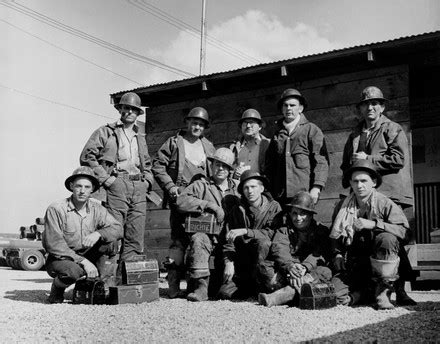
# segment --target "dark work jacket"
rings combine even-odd
[[[265,160],[266,152],[269,146],[270,142],[270,140],[260,133],[259,136],[260,134],[261,141],[259,145],[259,162],[258,166],[259,170],[259,173],[264,175],[265,173],[264,168],[265,170]],[[229,148],[233,151],[235,158],[235,163],[238,167],[238,156],[243,146],[244,138],[245,137],[241,137],[241,138],[232,144],[231,144]]]
[[[299,122],[293,132],[289,135],[287,129],[282,125],[283,119],[277,120],[277,127],[278,129],[272,138],[266,154],[266,161],[265,172],[271,183],[271,187],[272,195],[277,199],[281,197],[293,197],[298,191],[308,191],[315,185],[324,188],[327,180],[329,167],[329,161],[324,136],[321,130],[314,124],[308,121],[302,113]]]
[[[251,210],[246,200],[242,199],[239,204],[233,207],[227,215],[225,229],[221,236],[221,241],[223,244],[223,255],[225,261],[235,261],[236,242],[239,240],[247,242],[253,239],[266,240],[272,240],[276,226],[276,217],[281,211],[281,207],[277,201],[273,200],[270,194],[266,193],[261,196],[265,199],[262,207]],[[242,237],[236,238],[235,242],[231,244],[225,241],[226,235],[231,229],[247,228],[247,234]]]
[[[383,114],[376,124],[368,139],[365,152],[368,156],[368,160],[373,163],[377,170],[382,176],[383,181],[379,191],[390,198],[394,201],[403,205],[413,205],[413,185],[410,173],[410,161],[408,143],[405,133],[400,125],[390,120]],[[360,137],[362,130],[365,125],[365,119],[352,131],[344,147],[343,160],[340,170],[344,171],[351,166],[351,159],[354,149],[353,142]],[[344,187],[349,187],[347,183]]]

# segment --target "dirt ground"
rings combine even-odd
[[[154,302],[134,305],[95,306],[70,304],[72,289],[66,291],[67,299],[64,304],[56,305],[47,304],[46,299],[51,283],[49,276],[43,271],[33,272],[12,270],[6,267],[0,267],[0,342],[5,343],[133,343],[137,342],[160,343],[191,343],[195,342],[214,343],[244,342],[248,343],[291,342],[341,343],[350,342],[440,342],[440,291],[417,291],[409,294],[420,304],[405,308],[400,307],[386,311],[377,311],[370,307],[358,307],[354,308],[339,306],[331,309],[310,311],[284,306],[269,308],[259,306],[255,300],[239,302],[221,301],[210,301],[199,303],[192,303],[185,300],[171,300],[164,298]],[[160,294],[164,295],[166,286],[162,281]]]

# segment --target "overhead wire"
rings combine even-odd
[[[108,72],[132,82],[138,85],[138,86],[142,86],[143,84],[138,81],[136,81],[118,73],[111,70],[96,63],[83,57],[63,48],[49,41],[42,38],[23,29],[3,19],[0,19],[0,21],[20,31],[41,41],[53,47],[73,56],[79,59],[95,66]]]
[[[70,105],[52,100],[39,96],[29,93],[25,91],[13,88],[0,83],[0,87],[2,87],[14,92],[16,92],[22,94],[44,101],[61,106],[73,109],[78,111],[105,118],[114,120],[114,118],[97,113],[86,110]]]
[[[154,59],[144,56],[121,47],[103,40],[67,25],[25,6],[15,2],[16,1],[6,2],[2,1],[0,4],[30,17],[38,21],[75,36],[86,40],[90,42],[117,53],[130,58],[174,73],[184,77],[193,77],[196,75],[175,67],[166,64]]]
[[[157,18],[162,20],[179,29],[183,29],[191,35],[199,37],[200,35],[200,30],[193,26],[175,17],[155,6],[146,2],[146,0],[125,0],[130,4],[152,15]],[[262,61],[214,37],[209,35],[206,35],[207,42],[230,55],[249,63],[262,63]]]

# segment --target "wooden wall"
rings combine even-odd
[[[305,97],[309,105],[304,113],[308,120],[316,124],[324,131],[330,158],[330,171],[328,181],[317,207],[319,221],[328,224],[334,205],[343,189],[341,187],[341,175],[340,167],[343,147],[352,127],[358,123],[359,117],[356,108],[362,89],[371,85],[381,88],[389,102],[387,106],[386,115],[391,119],[402,124],[409,136],[409,111],[408,66],[400,65],[332,76],[311,80],[297,81],[279,86],[235,93],[190,101],[170,104],[149,109],[146,116],[147,141],[152,157],[162,143],[184,125],[184,118],[190,109],[196,106],[204,106],[208,111],[213,123],[206,136],[217,146],[227,146],[240,135],[237,123],[243,111],[249,108],[255,108],[260,112],[266,123],[262,133],[270,138],[274,131],[274,121],[280,117],[275,104],[283,90],[289,87],[297,87]],[[168,211],[156,208],[150,203],[151,207],[147,216],[146,231],[146,245],[148,254],[162,261],[166,254],[169,243],[170,232],[168,224]]]

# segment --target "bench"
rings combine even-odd
[[[437,244],[418,244],[413,246],[415,246],[417,261],[417,265],[413,266],[414,270],[419,272],[419,276],[416,280],[440,280],[440,244],[436,243]]]

